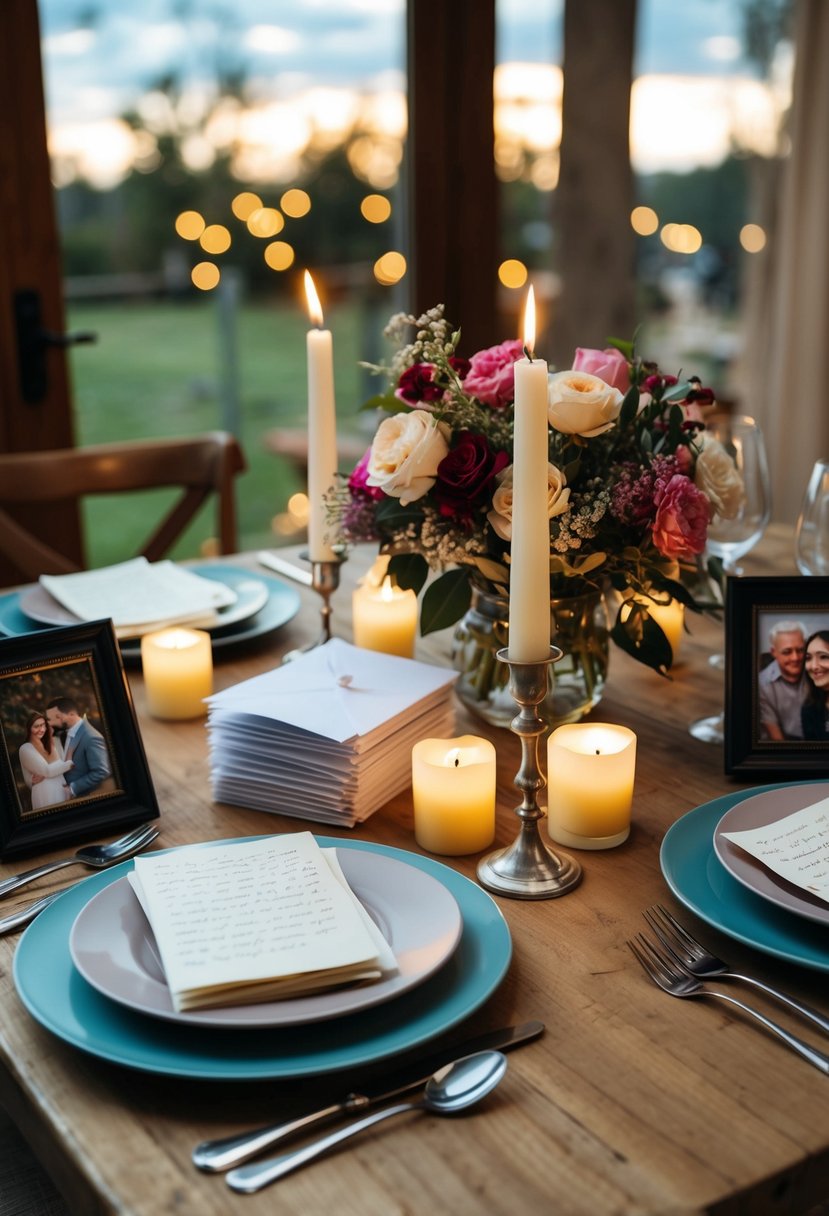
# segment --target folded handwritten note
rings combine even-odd
[[[805,890],[829,902],[829,797],[764,827],[740,831],[723,831],[722,835],[748,852],[777,874]]]
[[[309,832],[257,840],[182,849],[137,859],[131,881],[153,929],[174,1005],[178,1011],[277,999],[380,978],[384,969],[394,969],[394,958],[378,930],[347,885],[335,857],[329,860]]]

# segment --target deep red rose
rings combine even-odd
[[[652,394],[656,393],[659,390],[675,386],[678,382],[677,377],[672,375],[652,374],[645,378],[641,386],[642,390]]]
[[[394,395],[410,405],[429,404],[441,399],[445,390],[433,381],[433,377],[435,369],[434,365],[426,363],[419,363],[411,366],[401,375]]]
[[[462,522],[470,522],[474,506],[488,491],[496,475],[510,463],[509,455],[504,451],[493,452],[485,436],[469,432],[461,432],[455,446],[438,466],[435,495],[441,514]]]
[[[458,356],[451,356],[448,361],[458,377],[459,380],[464,381],[471,368],[471,361],[466,358]]]

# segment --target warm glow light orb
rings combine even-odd
[[[756,253],[761,251],[765,247],[767,240],[766,232],[761,226],[754,223],[748,223],[741,228],[739,236],[740,244],[745,251],[751,253]]]
[[[243,191],[234,197],[231,204],[231,208],[235,217],[243,221],[247,221],[252,212],[263,207],[262,199],[255,193],[248,191]]]
[[[407,266],[405,257],[397,251],[389,251],[381,256],[375,263],[373,269],[376,280],[382,285],[394,285],[402,279],[406,272]]]
[[[378,194],[369,194],[362,199],[360,206],[361,214],[370,223],[378,224],[387,221],[391,214],[391,205],[388,199]]]
[[[635,232],[639,235],[646,236],[651,235],[656,232],[659,226],[659,221],[657,213],[651,208],[647,206],[641,205],[633,209],[630,216],[630,223]]]
[[[307,524],[310,512],[310,508],[308,496],[303,492],[297,492],[290,496],[287,506],[288,508],[288,513],[295,525],[299,526],[303,526]]]
[[[701,234],[695,226],[686,224],[667,223],[660,232],[660,238],[663,244],[672,252],[688,255],[695,253],[701,248],[702,242]]]
[[[287,269],[293,264],[295,257],[295,251],[289,243],[282,241],[273,241],[264,249],[264,260],[271,269],[278,271],[283,271]]]
[[[280,207],[285,214],[292,218],[300,218],[308,213],[311,208],[311,198],[304,190],[293,188],[286,191],[280,199]]]
[[[517,259],[507,259],[500,264],[498,271],[498,277],[503,286],[510,288],[520,288],[526,283],[528,275],[527,268],[523,262]]]
[[[202,248],[207,252],[214,255],[226,252],[231,244],[231,235],[229,231],[224,225],[213,224],[206,227],[199,238],[199,242]]]
[[[201,262],[196,265],[191,272],[191,278],[194,285],[199,289],[205,291],[211,290],[217,286],[221,277],[219,268],[213,262]]]
[[[175,230],[180,237],[187,240],[198,240],[205,228],[205,221],[201,214],[193,210],[188,210],[179,214],[175,221]]]
[[[247,226],[251,234],[256,237],[265,238],[271,237],[282,231],[285,222],[282,214],[274,208],[266,207],[260,207],[251,212],[247,219]]]

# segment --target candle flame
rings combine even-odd
[[[381,589],[381,597],[384,602],[391,602],[395,596],[390,577],[387,575],[384,580]]]
[[[319,299],[312,276],[307,269],[304,273],[304,282],[309,316],[312,323],[320,329],[323,325],[323,313]]]
[[[523,329],[523,346],[528,358],[533,359],[536,336],[536,313],[534,293],[534,287],[530,285],[527,295],[525,307]]]

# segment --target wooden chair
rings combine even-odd
[[[242,451],[233,436],[219,431],[187,438],[143,440],[101,444],[82,448],[6,454],[0,455],[0,559],[7,559],[26,579],[36,579],[41,573],[70,573],[85,567],[58,551],[25,526],[26,511],[41,512],[45,507],[78,500],[88,495],[139,491],[162,487],[179,487],[183,492],[138,552],[154,562],[165,554],[210,495],[217,495],[218,535],[221,553],[233,553],[237,547],[234,489],[234,477],[246,468]]]

